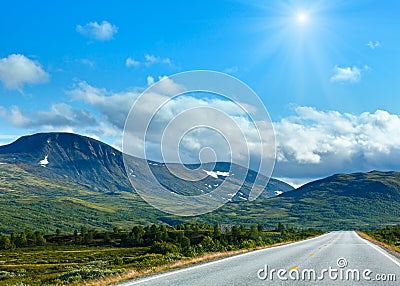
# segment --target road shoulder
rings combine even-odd
[[[365,233],[361,231],[356,231],[357,234],[362,238],[367,240],[368,241],[381,248],[390,254],[398,259],[400,259],[400,252],[395,249],[394,247],[383,242],[377,240],[371,237]]]

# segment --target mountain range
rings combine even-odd
[[[340,174],[310,183],[296,189],[281,181],[272,178],[255,201],[249,201],[249,192],[254,183],[254,179],[258,174],[254,171],[235,164],[221,162],[205,164],[201,166],[172,164],[179,175],[188,175],[188,170],[206,178],[198,181],[190,182],[181,179],[170,173],[166,164],[132,157],[135,163],[126,173],[122,153],[109,145],[88,137],[69,133],[40,133],[22,137],[10,144],[0,147],[0,232],[20,231],[26,228],[53,231],[58,228],[68,230],[78,229],[82,227],[104,229],[109,229],[115,226],[128,229],[136,224],[161,223],[174,224],[189,220],[229,224],[262,224],[266,226],[274,226],[279,222],[299,227],[316,227],[322,229],[366,228],[378,225],[400,223],[400,173],[375,171],[367,173]],[[129,176],[149,182],[155,178],[149,178],[144,169],[145,165],[149,166],[158,181],[169,191],[185,195],[197,195],[210,192],[224,182],[226,176],[242,175],[245,179],[244,183],[233,181],[232,189],[234,194],[227,204],[215,211],[201,216],[185,218],[164,213],[152,207],[142,200],[128,180]],[[153,184],[142,184],[141,186],[152,188]]]

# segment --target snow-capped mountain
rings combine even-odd
[[[48,179],[55,180],[59,182],[73,183],[92,191],[105,192],[134,192],[127,176],[134,176],[139,179],[145,179],[144,165],[148,164],[156,178],[164,187],[171,191],[188,195],[199,194],[210,191],[220,185],[225,178],[231,175],[246,175],[246,180],[237,194],[237,184],[232,191],[232,200],[247,200],[251,186],[258,173],[237,165],[226,163],[206,164],[204,168],[197,171],[203,175],[208,174],[205,179],[198,181],[185,181],[171,174],[165,164],[137,158],[132,158],[135,162],[134,166],[126,172],[123,162],[123,157],[121,152],[106,144],[92,138],[70,133],[41,133],[22,137],[7,146],[0,146],[0,161],[11,164],[15,164],[27,171]],[[293,189],[290,185],[272,178],[260,198],[272,197]],[[187,172],[185,167],[178,164],[173,164],[174,169],[181,173]]]

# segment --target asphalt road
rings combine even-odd
[[[326,234],[319,237],[287,245],[255,251],[215,261],[130,281],[120,284],[124,286],[137,285],[258,285],[387,285],[400,285],[400,261],[379,247],[361,238],[354,231],[340,231]]]

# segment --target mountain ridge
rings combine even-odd
[[[0,155],[10,157],[6,162],[11,163],[24,164],[26,170],[29,170],[45,177],[51,177],[56,176],[58,180],[66,181],[65,179],[75,180],[85,187],[99,191],[106,188],[111,189],[108,191],[117,191],[119,190],[128,191],[132,190],[130,184],[125,180],[126,174],[122,158],[119,154],[118,150],[98,140],[88,137],[71,133],[65,133],[53,132],[51,133],[38,133],[21,137],[12,143],[4,146],[0,146]],[[45,164],[40,164],[45,161]]]
[[[69,182],[73,181],[79,185],[92,190],[106,192],[135,191],[128,180],[128,175],[143,177],[147,175],[143,171],[144,165],[148,164],[153,173],[159,176],[160,183],[168,189],[193,189],[186,195],[193,195],[213,189],[214,185],[221,182],[221,176],[216,176],[214,171],[229,171],[246,173],[246,181],[243,186],[242,197],[247,199],[250,187],[257,175],[256,172],[235,164],[220,162],[205,164],[212,176],[202,182],[192,182],[190,186],[184,180],[179,180],[170,173],[165,163],[158,162],[132,157],[135,162],[136,170],[130,169],[127,175],[122,152],[96,139],[72,133],[53,132],[51,133],[40,133],[24,136],[10,144],[0,147],[0,157],[4,162],[22,165],[24,169],[47,178]],[[263,197],[271,197],[286,191],[293,189],[293,187],[281,181],[272,178],[263,193]],[[168,164],[180,169],[181,173],[185,171],[181,164]],[[197,170],[201,175],[205,175],[206,170]],[[189,165],[196,166],[196,164]]]
[[[286,223],[301,226],[306,226],[329,230],[352,229],[369,228],[387,225],[400,224],[400,172],[391,171],[387,172],[379,171],[372,171],[367,173],[337,174],[308,183],[297,189],[286,192],[277,197],[258,202],[251,206],[247,204],[240,206],[230,205],[222,211],[229,214],[234,212],[236,217],[246,216],[251,218],[255,221],[260,221],[268,219],[270,223]],[[233,216],[225,215],[221,216],[226,222],[231,221]]]
[[[363,228],[400,223],[400,173],[393,171],[389,172],[373,171],[367,173],[337,174],[308,183],[297,189],[289,188],[277,197],[275,191],[289,185],[273,179],[256,201],[248,201],[248,196],[252,181],[257,173],[237,165],[221,163],[206,165],[206,170],[196,170],[203,175],[206,171],[212,174],[203,180],[189,184],[173,179],[167,171],[167,167],[162,163],[136,158],[136,167],[127,173],[124,167],[122,155],[118,150],[100,141],[91,138],[69,133],[41,133],[37,135],[25,136],[10,144],[0,147],[0,232],[20,231],[26,228],[32,228],[47,231],[53,231],[58,228],[70,231],[82,227],[109,229],[115,226],[129,228],[137,224],[160,223],[174,224],[192,220],[216,224],[261,224],[267,227],[272,227],[279,223],[288,224],[298,227],[313,227],[325,230]],[[229,169],[230,175],[239,172],[246,172],[246,182],[239,186],[239,190],[232,200],[214,212],[195,217],[184,218],[164,213],[148,205],[133,189],[126,176],[144,176],[142,168],[147,164],[163,185],[169,190],[174,190],[185,195],[196,195],[212,191],[213,186],[223,182],[224,176],[218,176]]]

